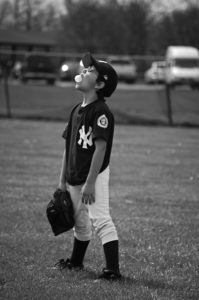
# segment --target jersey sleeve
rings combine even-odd
[[[104,111],[98,111],[95,115],[93,126],[93,140],[99,139],[103,139],[107,142],[114,129],[114,120],[113,116],[110,112]]]

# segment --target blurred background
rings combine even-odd
[[[198,51],[199,47],[199,4],[198,0],[164,0],[61,0],[57,1],[45,0],[0,0],[0,116],[30,116],[47,118],[63,119],[62,110],[72,105],[72,98],[77,97],[72,90],[74,77],[79,71],[79,62],[83,54],[88,51],[92,53],[98,58],[109,61],[117,71],[120,83],[115,98],[110,104],[116,112],[116,118],[118,122],[132,123],[143,122],[162,123],[193,124],[199,124],[198,90],[199,86],[199,54],[188,57],[186,47],[191,47]],[[168,61],[167,55],[169,46],[183,46],[185,55],[172,62]],[[169,73],[171,64],[179,67],[179,74]],[[27,109],[28,104],[31,109]],[[123,104],[121,109],[121,100]]]

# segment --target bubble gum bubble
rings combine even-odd
[[[77,75],[76,77],[75,75],[75,82],[78,83],[82,81],[82,76],[81,75]]]

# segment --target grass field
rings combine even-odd
[[[28,84],[26,85],[10,85],[9,90],[11,111],[14,117],[49,119],[65,120],[67,111],[76,103],[80,101],[80,93],[75,90],[73,84],[66,87],[54,86],[56,87],[41,85]],[[115,115],[116,122],[122,124],[168,124],[167,105],[165,90],[164,86],[149,87],[145,86],[119,85],[118,88],[114,94],[108,101],[109,104]],[[174,125],[195,125],[199,126],[199,92],[188,89],[179,89],[181,88],[171,91],[173,118]],[[4,85],[0,83],[0,116],[6,116],[6,110],[4,90]]]
[[[97,276],[104,265],[104,258],[99,239],[94,233],[85,258],[85,271],[77,272],[64,271],[60,272],[51,268],[59,258],[70,256],[73,238],[70,232],[58,237],[53,236],[45,215],[45,208],[57,184],[63,147],[63,142],[60,136],[64,126],[63,122],[58,123],[12,120],[0,120],[0,170],[0,186],[1,208],[0,216],[1,238],[0,277],[0,298],[4,300],[19,300],[83,299],[162,300],[199,300],[199,162],[198,158],[199,148],[198,129],[155,127],[116,126],[111,165],[111,213],[118,230],[120,241],[120,259],[121,271],[124,277],[124,281],[111,283],[97,280]]]

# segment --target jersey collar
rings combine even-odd
[[[82,103],[80,103],[80,107],[79,110],[81,111],[85,111],[86,110],[97,103],[97,102],[101,101],[105,102],[105,99],[102,97],[98,97],[96,100],[90,103],[85,106],[81,106]]]

